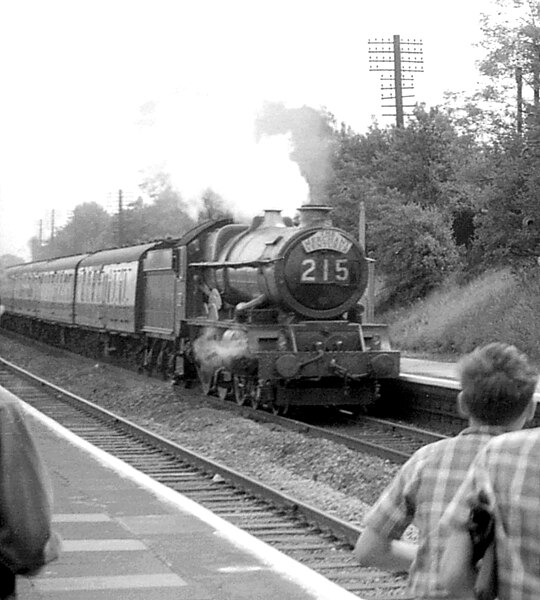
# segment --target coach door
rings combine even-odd
[[[176,258],[177,262],[176,269],[176,289],[175,326],[175,331],[177,335],[180,333],[182,323],[186,318],[186,291],[187,269],[187,250],[186,246],[179,246],[176,250]]]
[[[173,268],[173,248],[166,248],[149,251],[143,261],[143,330],[149,332],[156,333],[166,336],[173,335],[175,319],[175,274]]]

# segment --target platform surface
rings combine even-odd
[[[55,493],[54,526],[63,538],[63,551],[59,559],[49,564],[35,578],[18,577],[18,600],[276,600],[353,600],[357,597],[210,512],[206,509],[92,446],[22,403],[50,473]]]

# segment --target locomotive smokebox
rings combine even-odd
[[[298,210],[300,214],[300,221],[299,225],[304,228],[311,227],[331,227],[332,225],[329,212],[333,209],[329,206],[321,205],[311,205],[307,204],[302,206]]]

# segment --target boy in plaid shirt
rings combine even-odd
[[[455,593],[470,594],[477,572],[473,567],[471,539],[467,527],[467,521],[472,501],[483,494],[495,519],[495,539],[498,598],[502,600],[537,600],[540,596],[540,427],[523,431],[508,433],[490,441],[477,456],[465,480],[444,514],[441,525],[449,535],[444,556],[441,582]]]
[[[409,571],[409,590],[415,598],[450,598],[449,594],[440,583],[441,559],[447,540],[439,526],[440,518],[465,478],[471,464],[479,451],[496,435],[521,428],[534,415],[535,407],[533,396],[538,376],[526,357],[513,346],[500,343],[492,343],[469,354],[460,361],[459,370],[462,390],[457,399],[460,413],[469,418],[468,427],[457,436],[430,444],[417,451],[404,465],[366,517],[364,530],[357,542],[354,552],[362,566],[372,566],[391,571]],[[412,522],[418,528],[418,545],[398,539]]]

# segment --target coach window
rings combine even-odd
[[[93,269],[89,274],[89,303],[94,303],[95,293],[95,275],[96,273]]]
[[[115,305],[116,305],[117,294],[117,290],[118,282],[117,284],[118,275],[117,271],[113,269],[111,280],[111,293],[110,304],[114,306]]]
[[[102,299],[102,284],[103,276],[102,271],[96,271],[96,285],[95,290],[96,294],[95,301],[96,304],[100,304]]]
[[[127,284],[128,270],[129,269],[125,268],[122,271],[122,287],[121,304],[125,306],[127,303]]]
[[[110,304],[111,292],[111,275],[109,272],[105,272],[107,273],[104,273],[104,285],[105,287],[104,296],[106,304]]]

